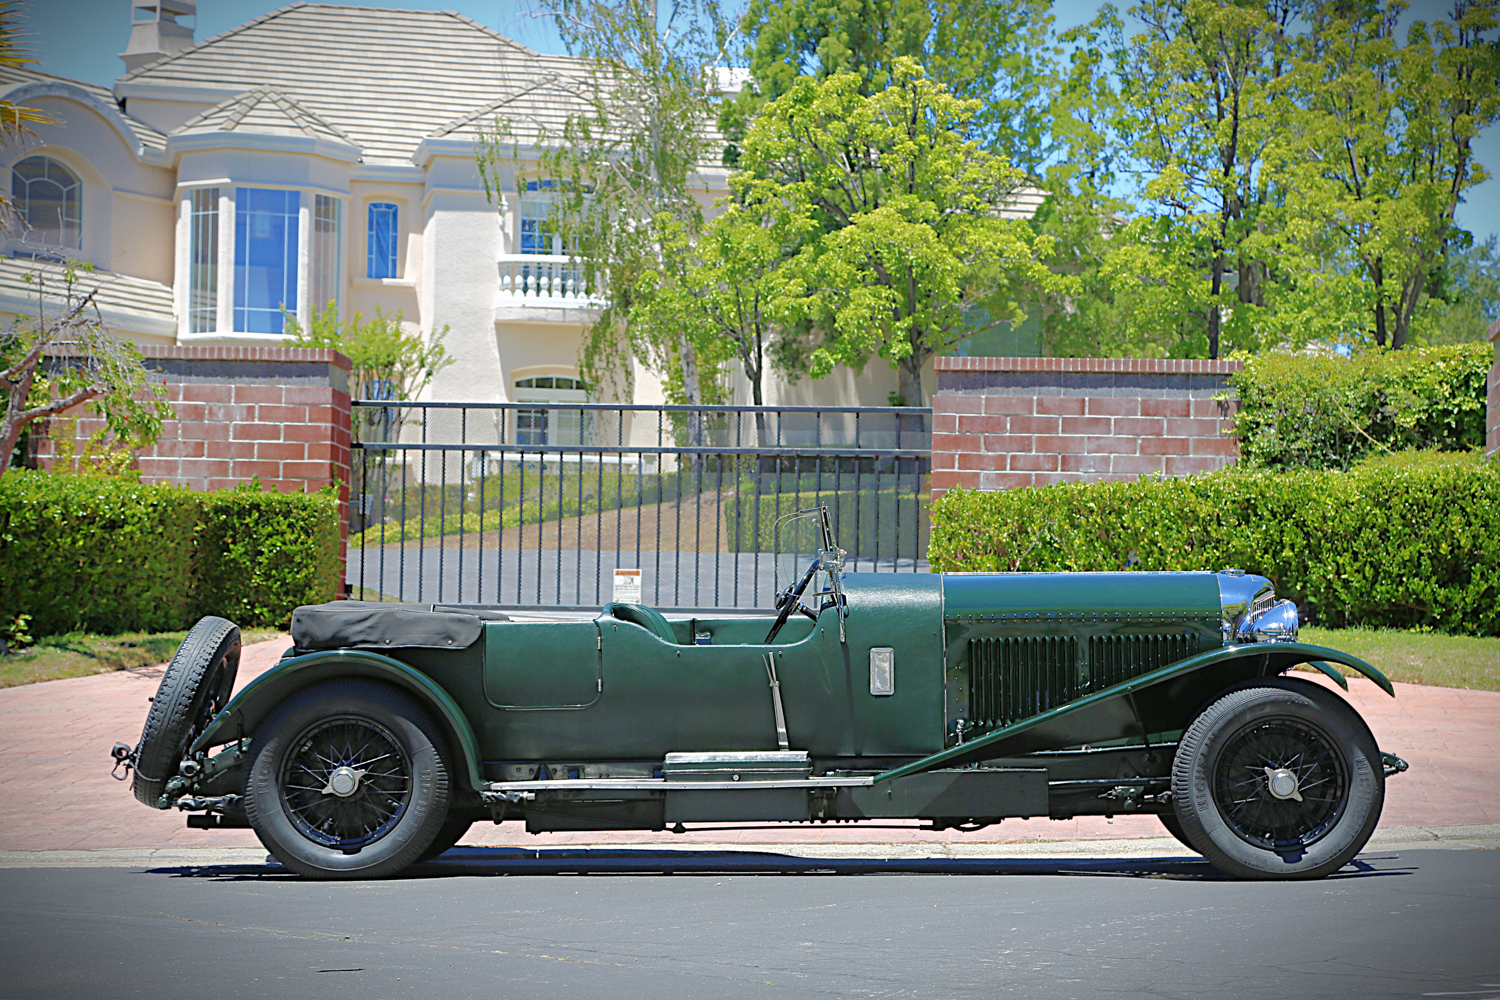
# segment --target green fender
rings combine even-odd
[[[874,778],[877,783],[957,762],[961,763],[987,759],[985,754],[975,752],[1039,727],[1046,727],[1066,717],[1084,715],[1124,696],[1189,673],[1241,658],[1266,657],[1265,676],[1279,674],[1301,663],[1308,663],[1333,678],[1347,689],[1347,682],[1327,662],[1344,664],[1366,676],[1394,697],[1394,686],[1381,671],[1359,658],[1328,648],[1303,643],[1260,643],[1230,646],[1195,655],[994,731],[980,738],[951,747],[927,757],[882,773]],[[990,757],[1001,756],[999,748]]]
[[[466,775],[469,789],[479,791],[489,787],[481,772],[478,745],[470,723],[451,695],[425,674],[393,658],[372,652],[349,650],[334,650],[286,658],[248,684],[211,722],[190,748],[196,752],[252,734],[261,721],[282,701],[304,687],[323,680],[362,677],[384,681],[412,695],[435,715],[449,738],[450,744],[464,759],[465,766],[454,771]]]

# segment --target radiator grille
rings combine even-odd
[[[1183,632],[1136,635],[1095,636],[1087,638],[1087,667],[1080,663],[1078,639],[1067,636],[988,637],[969,640],[969,721],[975,731],[997,728],[1040,714],[1077,698],[1104,689],[1192,655],[1198,647],[1195,633]]]
[[[1196,651],[1197,639],[1192,632],[1158,634],[1095,636],[1089,638],[1089,692],[1098,691],[1167,665],[1190,655]]]
[[[1078,639],[1068,636],[1029,636],[971,639],[969,645],[970,679],[970,723],[976,729],[994,728],[1050,710],[1078,697]]]

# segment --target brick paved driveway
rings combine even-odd
[[[252,832],[187,830],[182,814],[152,811],[134,802],[127,784],[110,780],[108,750],[116,740],[135,743],[164,668],[160,666],[0,690],[0,850],[36,850],[256,846]],[[1500,824],[1500,694],[1398,684],[1396,700],[1363,679],[1351,681],[1351,700],[1371,726],[1382,748],[1405,757],[1413,769],[1389,783],[1382,827],[1443,827]],[[718,829],[671,838],[682,843],[979,843],[1162,836],[1162,828],[1152,816],[1120,816],[1112,824],[1096,816],[1067,821],[1013,820],[974,834],[919,832],[913,823],[886,828],[788,826],[774,829]],[[649,832],[527,835],[518,821],[499,826],[478,823],[463,843],[475,845],[552,845],[578,843],[659,843],[669,835]],[[291,640],[283,638],[245,648],[239,676],[241,686],[274,664]]]

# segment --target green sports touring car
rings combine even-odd
[[[919,818],[931,829],[973,830],[1011,818],[1155,813],[1172,834],[1230,876],[1259,879],[1321,877],[1347,864],[1370,838],[1382,810],[1385,779],[1407,765],[1379,748],[1366,723],[1337,692],[1286,671],[1307,663],[1344,685],[1340,663],[1395,693],[1378,669],[1346,653],[1297,642],[1298,612],[1264,578],[1243,573],[883,574],[845,572],[825,508],[794,515],[817,539],[807,562],[767,614],[669,618],[638,604],[607,604],[592,621],[521,621],[474,609],[344,601],[296,610],[291,650],[233,698],[240,630],[224,618],[203,618],[170,661],[138,743],[115,745],[116,764],[133,768],[133,793],[149,807],[184,810],[195,828],[250,827],[281,864],[310,878],[384,877],[445,852],[479,819],[524,821],[527,831],[685,830],[688,823],[822,823]]]

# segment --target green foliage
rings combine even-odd
[[[1413,319],[1414,338],[1430,345],[1465,343],[1484,340],[1488,326],[1500,318],[1500,237],[1492,235],[1482,243],[1474,245],[1469,234],[1463,233],[1445,255],[1442,268],[1430,290],[1431,296]]]
[[[261,491],[254,480],[233,490],[194,494],[199,499],[195,543],[195,578],[190,598],[196,614],[217,614],[241,625],[286,626],[295,607],[331,600],[339,587],[339,498],[331,485],[314,494]]]
[[[1348,472],[1232,470],[1205,476],[985,492],[954,490],[934,504],[930,560],[934,571],[1103,571],[1127,568],[1146,571],[1215,570],[1232,566],[1271,578],[1279,593],[1328,626],[1430,627],[1445,632],[1500,636],[1500,463],[1471,454],[1411,453],[1371,461]]]
[[[1046,296],[1046,351],[1054,355],[1205,357],[1320,341],[1401,348],[1415,335],[1432,344],[1475,338],[1473,308],[1444,283],[1467,245],[1452,216],[1465,193],[1488,176],[1474,155],[1474,137],[1500,119],[1500,47],[1497,43],[1497,0],[1456,3],[1445,16],[1409,22],[1404,40],[1395,37],[1404,3],[1306,4],[1291,0],[1244,4],[1201,0],[1139,0],[1124,19],[1107,3],[1093,22],[1063,36],[1071,51],[1051,83],[1056,159],[1045,172],[1049,201],[1033,224],[1059,243],[1053,267],[1078,278],[1082,291]],[[1113,196],[1131,187],[1129,200]]]
[[[726,103],[719,125],[733,144],[743,139],[744,125],[765,103],[790,92],[801,76],[821,80],[843,72],[858,75],[861,93],[870,97],[892,84],[898,59],[913,59],[958,97],[982,102],[974,124],[975,135],[986,148],[1027,169],[1034,169],[1045,153],[1048,122],[1043,94],[1048,32],[1053,19],[1044,0],[794,0],[750,0],[740,23],[749,70],[756,87],[743,89],[737,101]],[[727,162],[732,162],[738,151],[732,147]]]
[[[166,485],[145,485],[132,478],[89,475],[54,475],[22,469],[0,479],[0,622],[29,614],[34,635],[51,635],[80,629],[108,633],[130,630],[162,631],[186,628],[202,614],[222,614],[245,626],[268,624],[284,626],[294,606],[332,599],[337,583],[338,508],[336,496],[244,492],[198,493]]]
[[[337,304],[331,301],[322,308],[312,310],[308,326],[304,329],[293,315],[284,312],[284,327],[294,347],[335,349],[350,358],[352,365],[350,392],[353,399],[414,400],[437,373],[455,362],[442,344],[449,328],[445,326],[429,335],[406,330],[403,312],[385,315],[378,306],[368,322],[360,312],[345,321],[339,321]],[[398,439],[404,409],[361,408],[353,429],[355,441],[386,441]]]
[[[104,322],[96,302],[97,288],[86,288],[93,265],[67,261],[61,265],[39,264],[23,277],[35,294],[35,315],[17,316],[10,330],[0,333],[0,476],[14,456],[16,443],[31,422],[59,414],[81,405],[104,419],[108,434],[125,450],[152,444],[160,433],[162,421],[174,415],[164,399],[166,388],[151,378],[134,343],[116,337]]]
[[[1343,469],[1369,455],[1412,449],[1466,450],[1484,445],[1486,382],[1492,356],[1487,344],[1468,344],[1397,352],[1371,350],[1350,357],[1271,354],[1245,358],[1245,369],[1230,379],[1240,399],[1234,425],[1244,463],[1272,468]]]
[[[821,378],[839,364],[858,368],[877,355],[898,372],[898,392],[911,406],[922,403],[921,371],[928,358],[975,334],[968,312],[978,306],[996,323],[1024,319],[1016,298],[1025,283],[1056,292],[1072,284],[1040,263],[1051,254],[1052,239],[1035,235],[1025,223],[1004,214],[1026,177],[967,136],[980,102],[958,100],[909,59],[896,59],[888,88],[866,97],[858,74],[840,73],[820,82],[804,78],[762,112],[746,135],[740,163],[746,169],[732,181],[738,198],[752,205],[780,204],[807,221],[808,234],[791,265],[803,289],[787,304],[792,315],[808,322],[823,338],[810,354],[810,374]]]

